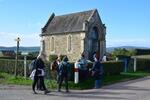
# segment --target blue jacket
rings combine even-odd
[[[99,62],[101,61],[97,61],[95,62],[94,63],[92,68],[92,72],[95,73],[93,75],[94,79],[101,79],[103,74],[103,67],[101,63]]]

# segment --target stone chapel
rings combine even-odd
[[[85,56],[87,59],[92,60],[93,58],[93,53],[99,50],[101,58],[106,52],[106,27],[103,23],[97,10],[98,9],[94,9],[92,10],[74,13],[67,14],[63,15],[55,16],[54,12],[50,17],[45,25],[42,29],[42,33],[40,34],[41,38],[41,49],[44,54],[45,54],[47,59],[48,59],[50,55],[56,55],[58,54],[67,55],[70,61],[74,61],[78,59],[83,51],[86,55]]]

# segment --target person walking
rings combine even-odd
[[[82,81],[83,79],[83,81],[87,79],[88,75],[88,68],[87,67],[88,63],[85,57],[85,53],[84,51],[81,55],[81,56],[77,61],[79,69],[79,80]]]
[[[69,92],[68,87],[68,71],[69,67],[68,58],[67,56],[64,56],[62,60],[62,61],[59,66],[59,70],[58,77],[59,77],[58,84],[58,92],[61,92],[61,88],[63,80],[65,81],[65,84],[66,92]]]
[[[42,85],[43,91],[44,89],[44,94],[46,94],[50,92],[50,91],[47,90],[45,84],[44,85],[44,80],[45,70],[44,72],[45,66],[43,60],[44,59],[43,54],[40,53],[37,58],[35,62],[35,65],[36,67],[34,71],[34,73],[35,71],[32,85],[32,89],[35,95],[36,94],[38,93],[35,91],[35,87],[39,80],[41,87]]]
[[[58,55],[57,56],[56,60],[53,61],[51,65],[51,70],[54,71],[54,75],[55,73],[57,84],[59,80],[59,74],[58,76],[59,72],[59,65],[61,61],[61,55],[60,54]]]
[[[100,54],[97,52],[94,56],[94,61],[92,69],[91,68],[93,78],[95,79],[95,88],[100,88],[102,84],[102,81],[103,69],[102,65],[100,61]]]

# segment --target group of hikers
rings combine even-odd
[[[44,62],[43,62],[45,59],[44,55],[41,52],[36,59],[34,61],[34,67],[30,76],[31,77],[33,81],[32,85],[32,89],[35,95],[36,94],[38,93],[35,90],[36,85],[37,85],[37,89],[41,88],[44,92],[44,94],[50,93],[49,89],[48,91],[44,83],[45,67]],[[65,56],[61,59],[61,55],[58,55],[56,59],[51,65],[51,69],[52,71],[56,71],[57,75],[57,91],[60,92],[61,92],[61,88],[63,80],[65,82],[65,86],[66,92],[69,92],[68,85],[68,78],[70,63],[68,62],[68,58],[69,57]],[[101,86],[102,81],[103,69],[101,62],[100,55],[97,51],[93,56],[94,62],[92,68],[90,69],[91,75],[94,78],[95,82],[95,88],[100,88]],[[88,78],[87,72],[88,74],[89,70],[86,65],[88,64],[86,58],[85,60],[85,55],[86,54],[82,53],[80,59],[79,58],[76,62],[79,69],[79,78],[84,77],[85,79]]]

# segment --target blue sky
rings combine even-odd
[[[23,46],[39,46],[40,44],[40,39],[39,35],[41,32],[41,28],[44,26],[50,16],[54,11],[55,15],[60,15],[75,12],[83,11],[93,9],[97,9],[104,24],[105,22],[107,29],[107,34],[106,39],[107,43],[107,47],[118,46],[124,46],[128,45],[133,46],[139,46],[150,47],[150,38],[149,40],[150,34],[150,0],[0,0],[0,38],[1,36],[0,42],[0,46],[15,46],[16,44],[17,43],[13,40],[19,36],[21,39],[20,45]]]

